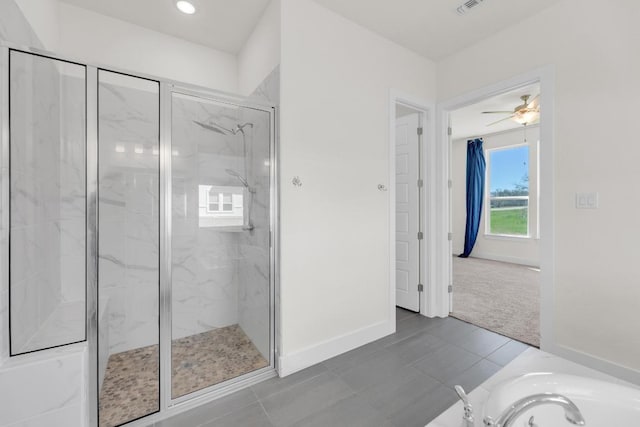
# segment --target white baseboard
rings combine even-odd
[[[279,374],[281,378],[311,366],[346,352],[384,337],[395,332],[395,322],[389,321],[385,321],[355,331],[350,333],[327,340],[292,353],[283,355],[279,357]]]
[[[635,370],[597,357],[562,345],[551,345],[543,349],[543,350],[588,367],[602,372],[636,385],[640,385],[640,371]]]
[[[476,258],[496,261],[515,264],[523,265],[532,267],[539,268],[539,262],[537,261],[524,258],[505,256],[492,254],[478,253],[473,253],[469,256],[472,258]]]

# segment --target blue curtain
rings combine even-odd
[[[484,192],[486,163],[483,151],[483,140],[480,138],[468,141],[467,152],[466,196],[466,218],[465,237],[464,252],[459,256],[464,258],[468,257],[471,253],[476,241],[480,225]]]

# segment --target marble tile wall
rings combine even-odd
[[[83,392],[83,375],[87,361],[86,352],[76,347],[72,350],[54,350],[21,357],[19,361],[8,359],[9,352],[8,319],[8,284],[4,275],[0,278],[0,393],[3,402],[0,414],[0,426],[41,426],[62,425],[72,427],[84,426],[83,416],[85,403]],[[10,41],[22,46],[43,47],[14,0],[0,0],[0,39]],[[8,252],[7,229],[2,229],[0,241],[1,256],[6,259]],[[3,194],[0,205],[0,211],[4,210],[3,214],[7,213],[8,206],[6,202],[7,194]],[[3,263],[1,271],[6,271],[7,266]],[[0,188],[4,188],[1,181]]]
[[[270,73],[253,92],[250,96],[252,98],[261,101],[266,101],[279,107],[280,101],[280,67],[276,66]]]
[[[29,351],[28,342],[38,331],[60,300],[59,281],[59,265],[51,261],[59,259],[59,250],[53,243],[60,241],[55,225],[59,216],[59,204],[55,182],[59,180],[59,165],[50,159],[59,159],[59,145],[53,139],[59,137],[60,98],[57,71],[50,61],[19,53],[12,53],[10,90],[11,100],[11,174],[10,195],[11,239],[10,243],[11,305],[11,344],[13,354]]]
[[[172,111],[172,204],[172,286],[173,302],[172,335],[175,339],[238,323],[238,293],[236,272],[238,255],[237,233],[219,230],[215,228],[199,227],[198,185],[239,186],[237,179],[225,173],[225,169],[233,169],[242,173],[243,165],[243,151],[240,137],[227,135],[204,129],[192,121],[215,122],[232,129],[237,123],[237,109],[220,107],[220,105],[200,102],[195,99],[174,95]]]
[[[12,353],[21,353],[83,340],[85,333],[84,318],[84,294],[85,178],[84,67],[68,64],[18,52],[12,52],[11,89],[11,240],[10,245]],[[75,292],[69,293],[63,298],[63,288],[75,288]],[[44,333],[56,329],[56,334]],[[55,328],[48,324],[55,321]]]
[[[109,355],[158,343],[159,335],[159,146],[159,88],[157,82],[101,71],[99,77],[99,302],[108,301],[106,312],[107,321],[100,324],[103,345],[108,342]]]
[[[52,357],[36,359],[31,362],[8,366],[0,367],[0,396],[2,396],[2,409],[0,413],[0,427],[29,426],[52,426],[79,427],[84,425],[82,417],[83,394],[82,390],[83,376],[83,364],[86,358],[86,352],[61,350],[53,353]]]
[[[19,7],[14,0],[0,0],[0,39],[14,43],[20,46],[26,46],[40,48],[44,47],[23,14]]]
[[[86,230],[86,148],[85,99],[86,85],[83,68],[75,68],[77,75],[63,74],[61,78],[60,91],[62,108],[60,118],[60,129],[61,133],[60,146],[59,182],[60,216],[59,226],[60,240],[60,257],[61,297],[62,303],[85,302],[85,287]]]
[[[176,96],[173,102],[172,212],[173,300],[173,339],[179,338],[238,323],[263,355],[269,360],[270,259],[269,244],[270,213],[269,172],[270,148],[269,143],[270,131],[269,114],[260,111],[242,108],[231,108],[186,97]],[[198,227],[198,185],[238,186],[238,180],[226,173],[224,169],[233,169],[245,177],[256,192],[252,195],[245,192],[245,210],[251,208],[252,231],[220,230]],[[247,162],[245,164],[242,134],[228,135],[205,129],[195,124],[194,120],[206,123],[217,123],[231,130],[239,123],[252,122],[254,127],[246,127]],[[279,73],[277,68],[256,91],[255,98],[270,101],[279,95]]]
[[[254,122],[254,127],[248,134],[249,145],[251,149],[250,184],[256,188],[252,212],[253,232],[240,235],[238,243],[240,256],[238,266],[239,305],[238,303],[239,324],[265,358],[270,360],[270,325],[269,321],[270,299],[270,234],[270,148],[269,144],[270,130],[269,115],[259,110],[243,110],[243,121]],[[276,68],[263,82],[252,95],[254,98],[276,104],[279,100],[279,68]]]

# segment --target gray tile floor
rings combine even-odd
[[[155,424],[156,427],[356,427],[423,427],[457,400],[453,385],[460,384],[469,392],[526,349],[526,345],[453,318],[429,319],[401,309],[397,309],[397,332],[389,336],[284,378],[274,378],[169,419]]]

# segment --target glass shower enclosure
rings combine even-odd
[[[3,252],[3,262],[12,267],[9,278],[12,357],[88,340],[89,344],[92,402],[89,419],[94,426],[146,425],[190,404],[195,397],[204,402],[275,374],[275,339],[276,218],[275,109],[271,105],[153,78],[67,61],[59,57],[0,45],[3,85],[11,96],[2,96],[3,124],[2,226],[11,231],[10,243]]]

